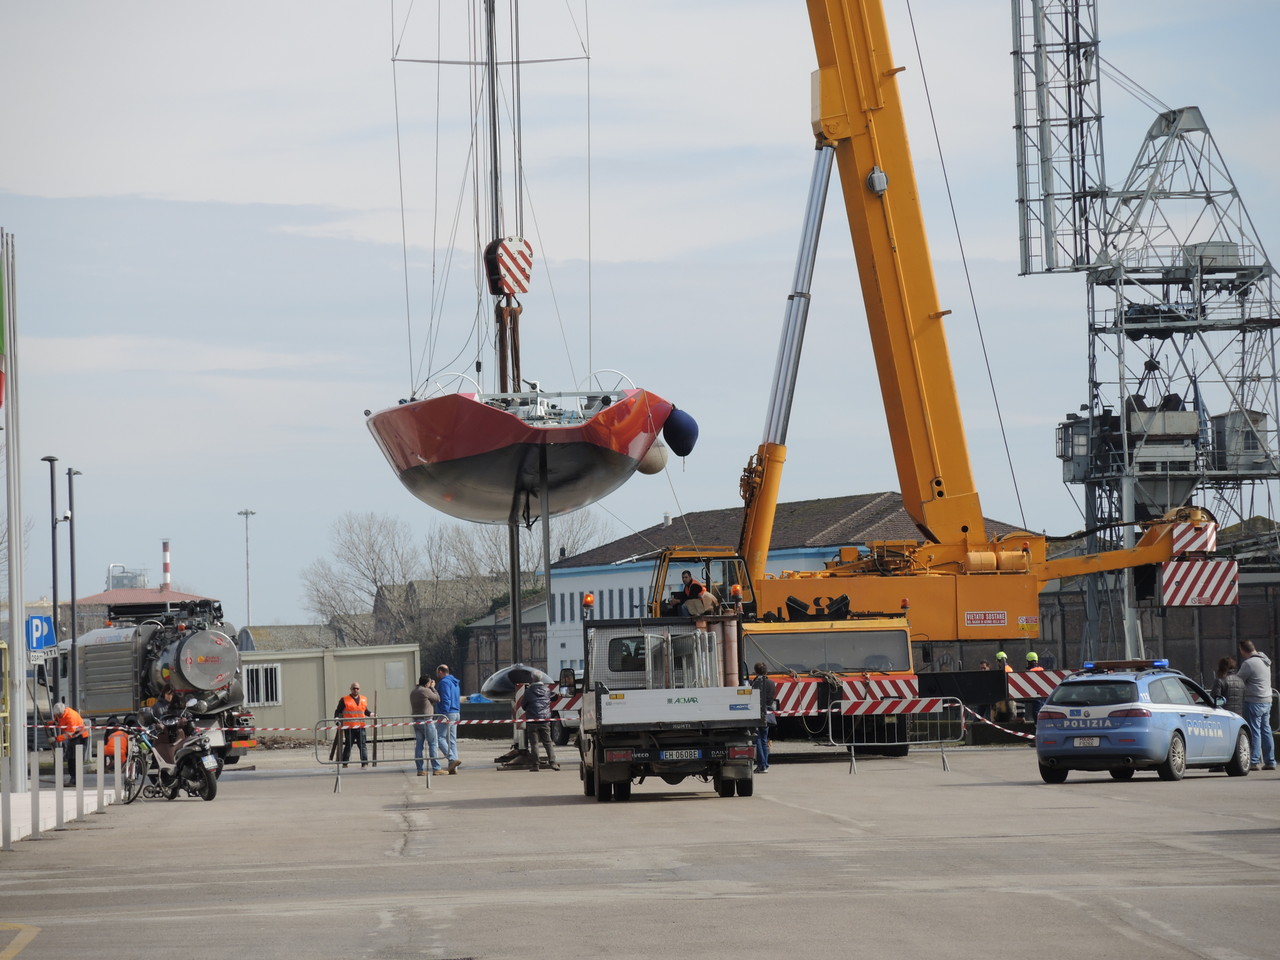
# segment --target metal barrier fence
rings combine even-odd
[[[346,727],[354,721],[338,718],[326,718],[316,722],[313,728],[315,757],[318,763],[335,767],[335,792],[340,792],[342,771],[352,762],[373,767],[383,764],[415,763],[416,742],[415,727],[420,724],[432,723],[436,726],[438,743],[435,760],[442,763],[447,762],[439,743],[445,737],[449,722],[446,716],[438,714],[430,718],[406,716],[367,718],[359,722],[359,727]],[[423,738],[423,763],[428,788],[433,775],[430,740]],[[361,730],[365,732],[366,760],[362,760],[357,737],[345,737],[344,730]]]
[[[858,748],[871,749],[889,756],[906,756],[911,746],[939,746],[944,770],[950,770],[945,745],[963,743],[966,732],[965,707],[959,699],[948,697],[833,701],[827,713],[827,735],[831,745],[849,749],[850,773],[856,773],[856,752]]]

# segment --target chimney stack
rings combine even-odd
[[[162,541],[163,557],[163,572],[162,583],[160,588],[163,593],[171,590],[171,572],[170,543],[167,539]]]

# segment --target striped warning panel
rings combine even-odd
[[[945,698],[865,700],[846,700],[840,702],[840,712],[844,715],[886,715],[936,713],[942,711]]]
[[[1196,524],[1186,523],[1177,523],[1173,525],[1172,538],[1172,549],[1174,556],[1189,553],[1209,553],[1216,550],[1217,525],[1213,523]]]
[[[918,678],[914,675],[865,680],[859,679],[842,679],[839,699],[877,701],[886,699],[897,701],[916,698],[918,694]],[[810,716],[825,712],[820,708],[819,691],[828,685],[826,679],[814,677],[775,680],[778,714],[786,716]]]
[[[1205,606],[1234,605],[1238,603],[1238,563],[1233,560],[1183,560],[1163,563],[1161,571],[1161,602],[1167,606]]]
[[[1013,673],[1006,674],[1008,694],[1009,699],[1041,699],[1048,696],[1065,678],[1072,675],[1073,671],[1065,670],[1044,670]]]
[[[781,715],[796,716],[811,715],[818,712],[817,707],[818,681],[810,680],[777,680],[775,684],[778,707],[776,712]]]
[[[551,703],[551,708],[555,710],[565,711],[566,710],[579,710],[582,698],[582,694],[577,693],[567,696],[553,696]]]
[[[844,679],[841,684],[845,699],[855,700],[868,699],[897,698],[903,699],[916,697],[918,693],[918,678],[914,675],[868,680],[858,680]]]
[[[509,237],[501,240],[497,248],[497,260],[503,291],[508,294],[528,293],[533,260],[531,244],[522,238]]]

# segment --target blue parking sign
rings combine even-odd
[[[52,616],[28,616],[26,624],[26,637],[27,649],[33,651],[56,647],[57,642],[53,630]]]

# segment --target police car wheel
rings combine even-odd
[[[1247,775],[1249,771],[1251,746],[1248,732],[1242,729],[1238,735],[1235,753],[1225,766],[1225,770],[1228,776],[1234,777]]]
[[[1125,767],[1121,768],[1113,768],[1108,771],[1112,779],[1118,781],[1127,781],[1133,779],[1136,771],[1132,768]]]
[[[1066,781],[1068,774],[1068,770],[1057,767],[1052,767],[1040,764],[1039,769],[1042,780],[1048,784],[1060,784]]]
[[[1171,738],[1169,749],[1166,759],[1157,767],[1157,772],[1161,780],[1170,781],[1178,781],[1183,778],[1186,768],[1186,750],[1185,741],[1180,733],[1175,731]]]

